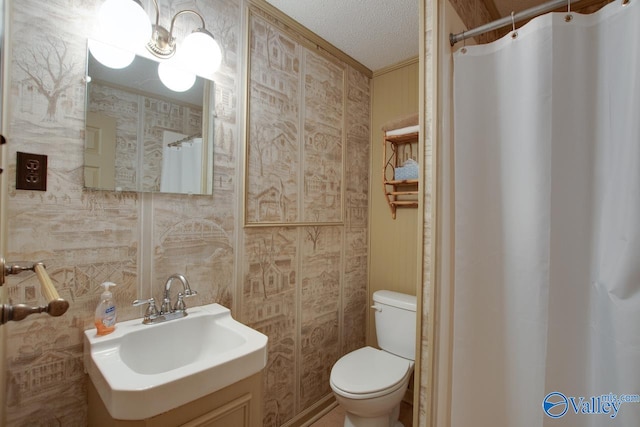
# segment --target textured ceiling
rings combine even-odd
[[[373,71],[395,64],[418,55],[419,47],[419,0],[268,0],[266,1]]]

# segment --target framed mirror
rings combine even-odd
[[[159,78],[159,61],[120,50],[123,54],[135,57],[130,65],[119,69],[107,67],[97,60],[89,47],[88,51],[84,173],[84,188],[118,191],[152,192],[211,195],[213,179],[214,106],[215,82],[197,76],[190,89],[178,92],[170,89]],[[96,42],[89,40],[89,46]]]

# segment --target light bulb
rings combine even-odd
[[[135,60],[135,54],[105,43],[99,42],[95,40],[89,40],[88,46],[91,53],[101,64],[113,69],[121,69],[130,65]]]
[[[146,44],[151,36],[151,24],[148,16],[137,0],[106,0],[100,8],[98,18],[101,35],[107,40],[117,45],[124,46],[137,46]]]
[[[175,66],[175,64],[170,61],[166,61],[159,64],[158,69],[158,74],[161,81],[166,87],[175,92],[183,92],[191,88],[194,84],[196,80],[196,75],[193,73],[182,68]]]
[[[178,48],[178,53],[181,63],[188,69],[193,71],[197,74],[210,79],[212,78],[214,73],[219,69],[222,61],[222,53],[220,47],[217,42],[207,30],[198,29],[187,36]]]

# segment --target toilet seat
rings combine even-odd
[[[335,392],[352,399],[369,399],[391,393],[401,387],[405,386],[405,380],[411,375],[413,368],[413,362],[395,355],[370,347],[363,347],[344,356],[336,362],[331,371],[330,380],[331,385]]]

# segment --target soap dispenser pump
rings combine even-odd
[[[95,324],[97,331],[97,335],[107,335],[115,330],[116,318],[116,308],[113,296],[109,289],[112,286],[116,286],[116,284],[111,282],[105,282],[100,285],[104,288],[104,292],[101,294],[100,301],[95,312]]]

